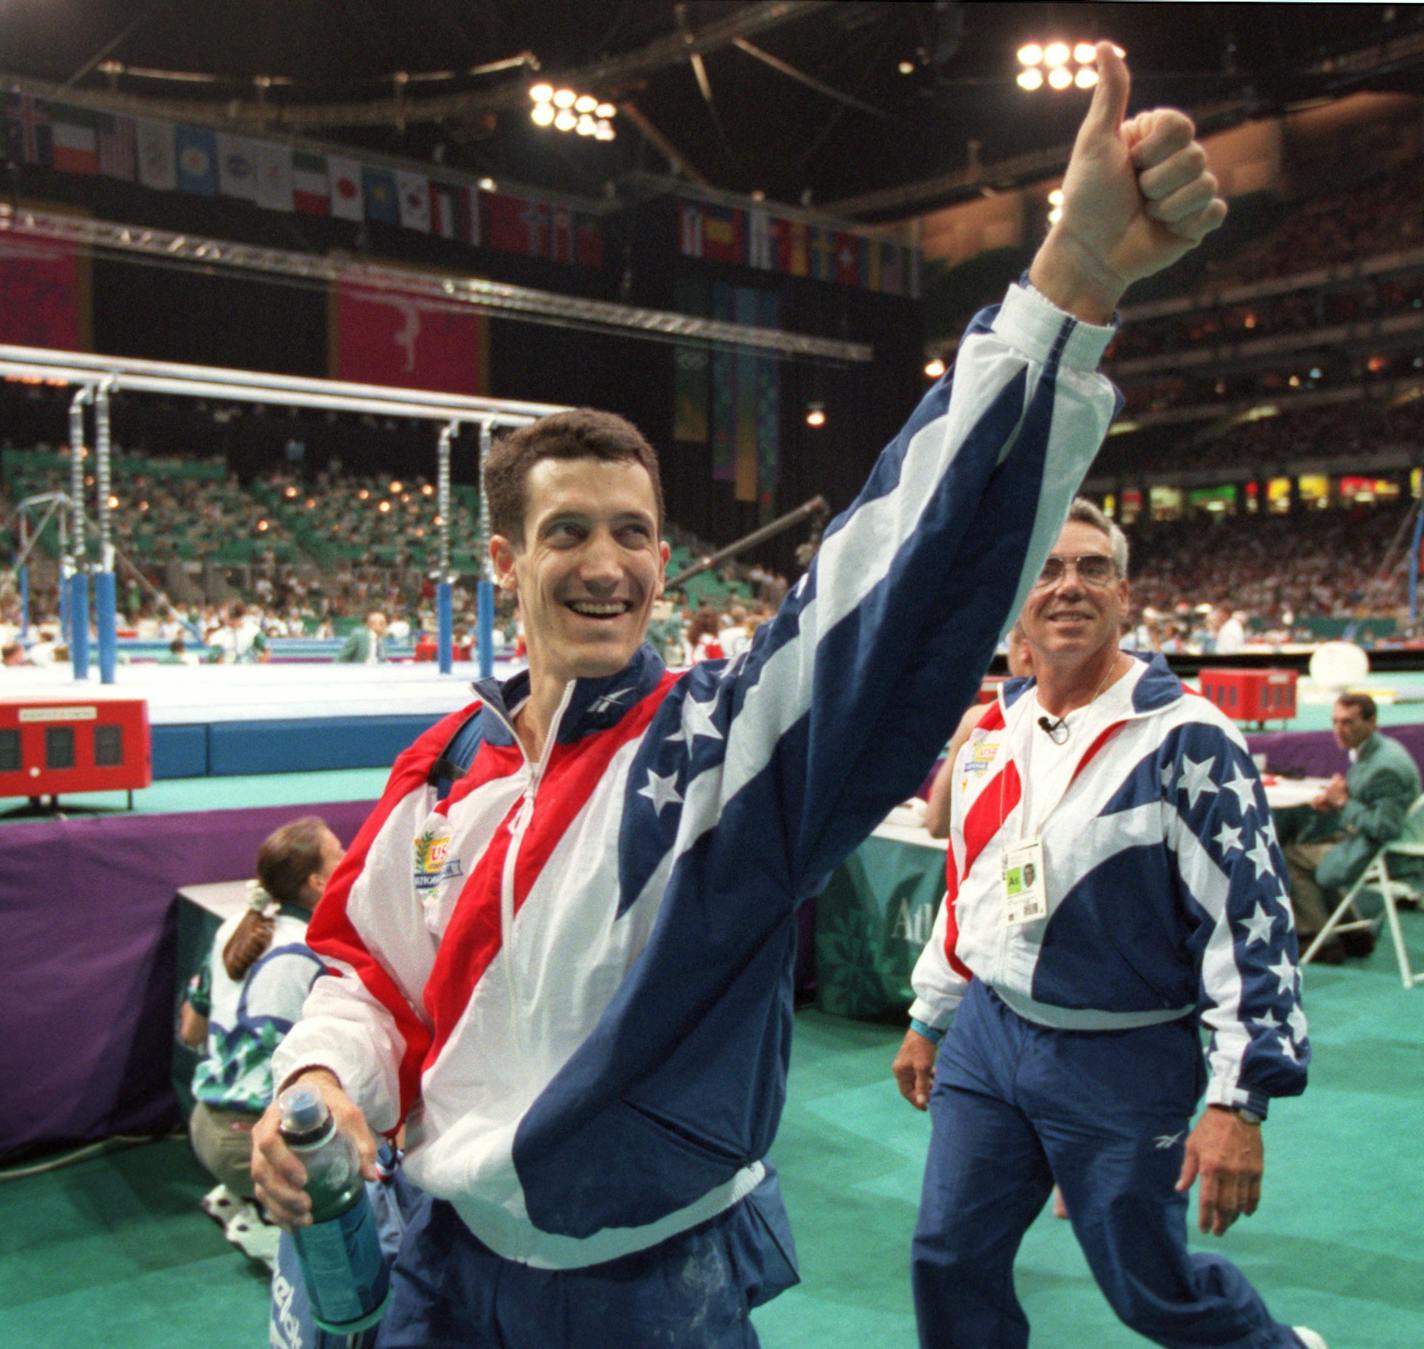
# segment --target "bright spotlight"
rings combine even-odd
[[[1036,67],[1030,67],[1021,71],[1016,78],[1017,85],[1028,91],[1038,90],[1044,83],[1044,77],[1042,71]]]
[[[1073,82],[1081,89],[1089,89],[1097,84],[1099,77],[1097,72],[1092,66],[1081,66],[1077,71]]]
[[[574,104],[576,99],[575,91],[568,88],[560,88],[553,93],[552,100],[556,107],[563,109],[571,108]]]
[[[1048,215],[1048,219],[1051,224],[1061,220],[1063,213],[1061,206],[1055,206],[1050,211]]]
[[[1038,43],[1029,43],[1020,48],[1017,53],[1018,62],[1025,66],[1037,66],[1043,61],[1044,55],[1043,49]]]
[[[1062,206],[1064,199],[1064,191],[1060,188],[1056,188],[1049,192],[1048,199],[1051,206]]]
[[[548,82],[533,85],[529,91],[531,99],[536,103],[547,103],[552,99],[554,91],[552,86]]]
[[[597,127],[594,118],[587,113],[578,117],[575,130],[579,136],[592,136],[596,134]]]
[[[1049,44],[1045,47],[1043,55],[1043,63],[1050,68],[1064,66],[1069,59],[1070,51],[1066,43],[1058,41]]]
[[[818,429],[824,426],[827,420],[823,404],[819,403],[812,403],[808,405],[804,421],[809,428]]]
[[[578,119],[572,111],[567,108],[562,108],[557,114],[554,120],[554,124],[557,130],[566,132],[573,129],[577,124]]]
[[[616,134],[611,124],[605,120],[600,120],[597,125],[595,136],[596,140],[607,142],[615,139]]]
[[[938,379],[945,373],[947,366],[941,358],[936,357],[927,362],[924,368],[924,373],[927,378]]]
[[[906,76],[913,74],[915,69],[914,63],[909,60],[902,60],[898,62],[897,68],[899,73]]]
[[[1073,82],[1073,76],[1066,67],[1060,65],[1049,69],[1048,82],[1053,89],[1061,91],[1071,86]]]
[[[611,102],[605,101],[599,103],[595,110],[595,116],[601,120],[608,120],[615,116],[617,111],[616,106]]]
[[[597,106],[597,101],[592,95],[584,94],[578,96],[573,106],[575,111],[580,114],[592,114]]]
[[[556,114],[550,103],[536,103],[531,109],[531,118],[534,123],[542,127],[550,126],[554,122]]]
[[[1073,59],[1080,65],[1092,64],[1096,58],[1096,49],[1092,43],[1082,42],[1075,45],[1073,52]]]

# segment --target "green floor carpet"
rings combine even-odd
[[[1266,1128],[1267,1175],[1262,1209],[1221,1239],[1198,1238],[1200,1247],[1223,1251],[1243,1266],[1281,1320],[1314,1325],[1335,1349],[1412,1349],[1424,1342],[1424,1254],[1418,1239],[1421,1168],[1416,1150],[1423,1082],[1424,989],[1402,990],[1388,946],[1363,963],[1307,971],[1307,1004],[1316,1056],[1306,1097],[1276,1104]],[[184,1349],[265,1344],[265,1280],[197,1209],[208,1182],[180,1140],[110,1153],[40,1176],[0,1184],[0,1344],[18,1349]],[[799,1014],[787,1111],[775,1152],[796,1231],[805,1282],[754,1316],[765,1349],[909,1349],[916,1343],[908,1293],[907,1255],[929,1122],[899,1099],[887,1071],[900,1032],[805,1011]],[[1034,1344],[1049,1349],[1109,1349],[1144,1343],[1118,1325],[1093,1284],[1068,1226],[1044,1214],[1028,1232],[1018,1263],[1018,1290],[1034,1328]],[[1424,965],[1424,914],[1403,916],[1417,969]]]

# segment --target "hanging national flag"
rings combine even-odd
[[[783,269],[793,276],[804,277],[810,275],[809,258],[809,228],[803,221],[787,221],[787,256]]]
[[[98,137],[95,114],[89,110],[62,104],[55,104],[52,109],[52,163],[55,170],[68,173],[95,174],[99,171]]]
[[[764,269],[771,269],[775,266],[772,241],[771,217],[766,209],[758,207],[748,211],[748,262],[753,267]]]
[[[679,230],[679,249],[683,256],[700,259],[703,255],[704,238],[703,233],[703,216],[700,206],[686,201],[678,201]]]
[[[431,228],[430,182],[424,175],[401,172],[395,175],[399,197],[399,214],[400,222],[403,228],[429,233]]]
[[[8,159],[29,164],[47,166],[51,163],[53,145],[49,103],[28,94],[12,93],[5,98],[5,142]]]
[[[821,281],[832,281],[835,276],[836,241],[833,232],[822,227],[813,227],[810,232],[811,275]]]
[[[551,212],[550,239],[549,256],[556,261],[570,263],[574,262],[574,237],[572,213],[566,207],[554,207]]]
[[[290,212],[294,209],[294,182],[293,153],[288,145],[261,141],[257,147],[258,189],[256,202],[261,209]]]
[[[364,196],[361,166],[354,159],[332,156],[327,158],[326,166],[330,189],[330,201],[331,215],[337,218],[356,221],[362,220],[364,212]]]
[[[737,208],[709,207],[704,208],[702,257],[709,260],[737,263],[745,263],[744,224],[745,213]]]
[[[575,259],[579,265],[595,269],[602,268],[604,260],[604,241],[600,225],[596,219],[585,217],[578,217],[575,229]]]
[[[254,202],[257,198],[257,143],[249,138],[219,133],[216,138],[219,193],[224,196]]]
[[[117,115],[101,114],[97,120],[99,171],[106,176],[132,182],[137,174],[137,144],[135,124],[133,118]]]
[[[735,358],[735,401],[734,500],[755,503],[758,496],[758,456],[759,366],[761,358],[755,349],[739,345]],[[735,321],[741,326],[756,327],[760,321],[759,293],[753,289],[737,287],[734,294]]]
[[[501,193],[485,194],[484,201],[487,213],[485,242],[492,248],[535,256],[546,256],[547,208],[544,204]]]
[[[456,184],[432,183],[430,203],[431,231],[441,237],[463,243],[478,243],[477,188]]]
[[[832,235],[835,248],[834,257],[834,279],[838,284],[854,286],[859,285],[860,275],[860,259],[858,242],[855,236],[845,233],[837,232]]]
[[[400,211],[397,185],[395,175],[391,170],[362,166],[361,172],[366,219],[394,225],[399,223]]]
[[[212,129],[179,125],[175,131],[175,143],[177,166],[177,183],[179,190],[197,195],[215,196],[217,191],[216,136]]]
[[[881,288],[883,292],[896,295],[904,294],[904,278],[903,263],[904,251],[898,244],[887,243],[882,250],[881,273]]]
[[[138,176],[141,184],[152,189],[167,191],[177,187],[177,171],[175,129],[171,123],[140,118],[136,124],[138,160]]]
[[[315,215],[327,215],[331,208],[327,161],[323,155],[296,150],[293,155],[293,205],[298,212]]]
[[[720,345],[712,350],[710,361],[710,423],[712,454],[712,478],[716,481],[733,482],[735,477],[736,423],[735,391],[736,387],[735,352],[729,346]],[[735,322],[735,289],[718,281],[712,288],[712,317],[718,321]]]
[[[868,290],[877,291],[881,289],[880,267],[881,255],[881,244],[879,240],[862,237],[860,241],[861,263],[861,285]]]

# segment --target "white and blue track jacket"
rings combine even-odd
[[[1048,899],[1047,917],[1012,928],[1004,920],[1000,852],[1019,837],[1023,792],[1013,744],[1038,711],[1030,680],[1009,680],[960,753],[961,790],[954,798],[947,866],[947,893],[914,974],[911,1016],[937,1028],[948,1026],[971,978],[980,978],[1019,1014],[1041,1024],[1072,1030],[1121,1030],[1197,1014],[1210,1029],[1208,1103],[1247,1107],[1264,1116],[1269,1099],[1303,1091],[1310,1051],[1300,996],[1297,944],[1282,858],[1260,780],[1240,733],[1211,702],[1189,693],[1158,655],[1133,672],[1129,709],[1084,747],[1066,791],[1041,826]]]
[[[472,1231],[499,1255],[545,1268],[581,1267],[648,1247],[725,1210],[758,1184],[783,1106],[790,1037],[794,910],[920,781],[951,732],[1052,543],[1115,410],[1115,390],[1094,370],[1112,330],[1080,325],[1032,291],[1015,286],[1002,306],[975,319],[951,376],[935,385],[879,460],[857,502],[827,529],[815,564],[743,655],[671,676],[647,645],[618,676],[569,684],[541,762],[528,763],[510,728],[528,679],[479,686],[481,745],[466,775],[439,801],[433,766],[464,713],[437,726],[398,760],[382,801],[349,850],[310,926],[310,943],[340,977],[320,979],[276,1061],[279,1081],[303,1066],[329,1066],[379,1131],[407,1122],[408,1174],[428,1192],[451,1201]]]

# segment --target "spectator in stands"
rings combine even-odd
[[[17,640],[11,640],[0,647],[0,661],[6,667],[22,666],[28,664],[23,645]]]
[[[352,631],[336,659],[340,662],[367,664],[381,663],[384,659],[384,640],[388,627],[386,614],[379,610],[373,610],[366,615],[364,626]]]
[[[207,634],[207,644],[218,651],[218,661],[225,664],[265,662],[268,657],[268,646],[258,618],[242,603],[234,602],[228,608],[221,624]]]
[[[1237,655],[1245,649],[1246,641],[1244,624],[1240,615],[1234,614],[1225,604],[1218,604],[1212,610],[1208,620],[1208,627],[1211,635],[1208,641],[1209,654],[1220,655]]]
[[[1310,805],[1313,817],[1301,811],[1281,813],[1283,849],[1289,869],[1291,894],[1302,948],[1323,928],[1341,893],[1355,883],[1381,845],[1401,837],[1407,828],[1412,836],[1424,837],[1424,820],[1411,819],[1410,811],[1421,791],[1421,776],[1413,758],[1400,742],[1378,731],[1376,703],[1367,694],[1345,693],[1335,701],[1331,725],[1337,743],[1350,754],[1350,767],[1346,775],[1336,774]],[[1376,943],[1372,932],[1354,931],[1329,940],[1314,959],[1335,965],[1349,955],[1368,955]]]
[[[693,665],[708,659],[723,659],[726,653],[721,643],[721,624],[717,611],[705,606],[698,609],[690,621],[686,630],[684,664]]]
[[[195,1154],[219,1184],[202,1200],[204,1210],[224,1224],[227,1235],[247,1253],[265,1259],[275,1255],[277,1228],[264,1225],[249,1201],[255,1196],[249,1169],[251,1129],[273,1097],[271,1055],[300,1012],[304,999],[323,966],[305,944],[306,924],[344,851],[338,839],[318,816],[306,816],[279,828],[260,845],[248,908],[219,927],[208,961],[190,984],[180,1034],[191,1047],[206,1046],[193,1080],[194,1107],[188,1128]]]

